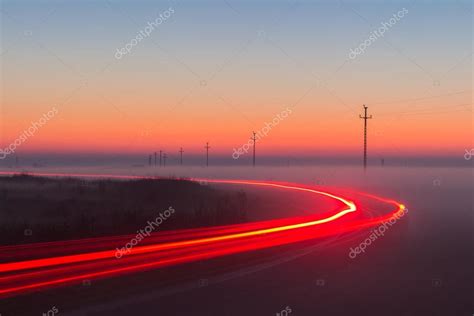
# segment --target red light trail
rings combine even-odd
[[[150,235],[143,243],[132,248],[130,253],[119,259],[115,258],[116,248],[123,245],[131,236],[118,236],[1,247],[0,252],[2,258],[10,258],[10,262],[0,263],[0,297],[6,297],[51,287],[76,283],[82,280],[109,277],[227,255],[277,246],[349,232],[370,227],[389,220],[399,212],[403,212],[405,207],[397,202],[370,195],[365,196],[396,207],[389,213],[378,217],[364,218],[354,202],[340,196],[298,184],[256,181],[204,179],[190,179],[194,181],[203,181],[219,184],[248,185],[298,191],[320,195],[336,201],[339,205],[336,210],[326,212],[324,216],[318,215],[304,216],[208,228],[201,228],[161,232]],[[69,177],[131,179],[157,179],[152,177],[120,175],[86,174],[35,173],[28,175],[51,177]],[[19,175],[13,172],[0,172],[0,175]],[[17,261],[20,256],[29,259]]]

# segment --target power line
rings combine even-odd
[[[464,90],[466,91],[461,91],[444,94],[431,96],[425,97],[421,97],[410,99],[404,99],[392,101],[378,102],[372,104],[375,104],[377,105],[384,104],[402,103],[407,102],[413,102],[417,101],[433,99],[443,97],[455,95],[470,93],[473,91],[471,90]]]

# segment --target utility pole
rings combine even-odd
[[[181,146],[179,153],[180,151],[180,165],[183,165],[183,152],[184,152],[182,147]]]
[[[164,168],[166,166],[166,162],[167,156],[165,152],[163,155],[163,164]]]
[[[149,155],[149,160],[148,158],[149,166],[151,166],[152,162],[152,155]]]
[[[210,165],[209,164],[209,151],[210,145],[209,147],[209,142],[207,142],[205,147],[206,151],[206,166]]]
[[[157,152],[154,152],[154,164],[156,168],[157,162]]]
[[[367,166],[367,119],[372,119],[372,115],[368,116],[367,114],[367,110],[368,108],[365,104],[363,105],[364,109],[364,116],[360,115],[358,116],[362,119],[364,119],[364,156],[363,158],[364,170]]]
[[[159,153],[159,164],[161,168],[162,165],[162,150],[160,150]]]
[[[256,163],[256,132],[253,131],[253,137],[251,138],[253,141],[253,167],[255,167]]]

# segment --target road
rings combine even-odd
[[[355,203],[340,196],[306,186],[295,184],[255,181],[203,179],[192,179],[196,181],[218,184],[226,184],[269,187],[303,192],[320,195],[338,201],[340,205],[337,209],[323,212],[324,216],[318,215],[298,217],[211,228],[205,228],[154,234],[149,237],[145,246],[137,243],[125,255],[116,250],[134,236],[122,236],[97,238],[85,240],[45,243],[0,248],[1,253],[12,259],[17,259],[19,255],[34,258],[13,261],[0,264],[0,297],[8,297],[28,292],[46,289],[56,286],[62,286],[99,278],[110,277],[196,261],[299,242],[331,236],[371,227],[386,221],[404,212],[405,208],[401,203],[372,196],[368,197],[393,205],[392,212],[372,218],[366,214],[352,214],[363,212],[363,207],[357,208]],[[106,175],[50,174],[34,174],[44,176],[106,177]],[[114,178],[128,179],[137,177],[115,175]],[[345,220],[341,223],[332,224],[339,220]]]

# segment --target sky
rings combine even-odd
[[[229,156],[249,140],[252,131],[260,131],[289,107],[292,113],[278,120],[258,142],[258,153],[263,156],[292,156],[360,155],[363,142],[363,103],[369,107],[368,140],[370,154],[380,156],[461,156],[472,147],[472,1],[240,1],[226,0],[204,1],[42,1],[1,1],[1,90],[0,147],[5,148],[18,139],[23,132],[55,107],[55,114],[15,148],[16,154],[48,153],[133,154],[149,153],[160,149],[176,153],[182,146],[187,154],[201,154],[208,141],[214,154]],[[399,12],[405,12],[377,38],[373,34]],[[350,54],[364,42],[370,44],[356,54]],[[152,30],[148,26],[151,21],[157,24]],[[138,35],[150,30],[149,36]]]

